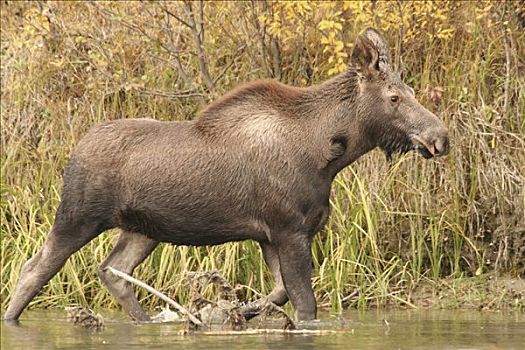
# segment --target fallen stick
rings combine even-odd
[[[196,325],[202,326],[202,322],[198,319],[188,310],[170,298],[166,296],[152,287],[141,281],[125,273],[115,269],[108,265],[104,270],[108,270],[115,275],[127,281],[145,289],[166,302],[188,317],[189,320]]]
[[[257,335],[266,334],[289,335],[325,335],[329,334],[344,333],[348,331],[328,330],[310,330],[306,329],[302,330],[295,330],[273,329],[248,329],[250,330],[234,331],[209,331],[199,332],[198,335],[219,336],[242,335]]]

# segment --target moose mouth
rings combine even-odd
[[[381,146],[387,157],[387,158],[391,158],[392,154],[396,153],[403,154],[413,150],[417,152],[426,159],[428,159],[448,153],[448,146],[446,146],[447,141],[442,142],[445,145],[442,150],[433,142],[418,134],[411,134],[393,133],[393,137],[391,138]]]
[[[427,148],[417,145],[415,145],[414,148],[414,150],[418,152],[420,154],[426,159],[429,159],[433,157],[433,156]]]
[[[423,156],[426,159],[432,158],[436,154],[431,150],[435,150],[434,146],[430,146],[425,140],[417,135],[412,134],[410,137],[413,145],[413,149]]]

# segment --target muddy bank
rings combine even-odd
[[[519,278],[505,277],[499,277],[493,274],[467,278],[451,279],[445,279],[437,281],[427,281],[422,283],[408,294],[408,300],[417,307],[426,308],[446,309],[465,308],[483,310],[525,310],[525,280]]]

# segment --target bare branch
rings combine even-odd
[[[127,281],[145,289],[159,298],[163,300],[174,307],[179,311],[187,316],[190,321],[196,325],[202,326],[202,322],[198,319],[188,310],[184,307],[147,284],[125,273],[115,269],[109,266],[108,265],[105,269],[109,270],[113,274]]]
[[[200,19],[199,26],[199,36],[202,43],[204,40],[204,2],[201,0],[199,2],[199,21]]]
[[[282,76],[281,63],[280,50],[279,43],[276,37],[270,34],[270,51],[272,55],[272,61],[273,75],[277,80],[281,80]],[[265,10],[273,15],[273,10],[274,10],[272,5],[266,1],[264,1]]]
[[[191,91],[196,91],[193,81],[189,77],[182,65],[180,58],[180,50],[177,48],[180,36],[180,30],[177,34],[176,39],[173,38],[173,33],[171,30],[171,26],[168,21],[166,26],[161,29],[168,33],[170,40],[171,46],[167,45],[166,43],[151,36],[144,30],[138,26],[121,18],[115,20],[115,13],[103,8],[94,2],[90,2],[102,15],[109,20],[117,21],[125,27],[142,35],[150,40],[150,41],[158,43],[173,59],[174,63],[173,63],[179,74],[179,75],[186,85],[189,86]],[[140,91],[144,93],[149,93],[154,95],[172,98],[195,97],[204,96],[201,94],[185,92],[179,93],[170,93],[157,91],[153,92]],[[166,18],[169,18],[166,9],[162,8],[166,14]]]
[[[195,18],[195,14],[193,11],[192,2],[186,2],[184,7],[190,19],[189,23],[197,49],[197,54],[200,72],[207,87],[209,91],[214,91],[215,86],[214,82],[210,75],[208,67],[208,63],[206,59],[206,54],[204,48],[204,27],[203,18],[201,21],[201,30],[198,29]],[[203,5],[201,0],[199,5],[203,6]],[[203,7],[201,9],[203,12]]]
[[[250,0],[253,20],[259,38],[260,48],[259,46],[261,60],[265,69],[267,74],[271,74],[271,71],[268,65],[266,58],[266,52],[267,52],[265,40],[266,34],[266,25],[261,26],[258,17],[255,6],[255,0]]]
[[[169,10],[168,9],[166,6],[161,6],[162,2],[160,3],[158,3],[158,4],[163,11],[165,11],[166,14],[174,18],[179,22],[185,26],[191,29],[192,27],[189,23],[184,20]]]
[[[175,93],[164,91],[151,89],[141,88],[140,88],[136,90],[141,93],[158,96],[162,97],[173,98],[179,98],[200,97],[205,97],[206,95],[202,93],[194,92],[194,90],[186,90]]]
[[[213,81],[214,85],[224,76],[231,66],[235,63],[237,59],[243,51],[246,46],[247,45],[242,45],[244,46],[239,47],[234,55],[234,56],[231,61],[223,70]]]
[[[173,57],[175,66],[177,70],[187,86],[191,87],[192,89],[194,85],[192,80],[188,75],[186,71],[183,67],[180,58],[178,47],[181,34],[180,28],[177,33],[175,40],[174,35],[171,29],[170,17],[168,12],[166,12],[165,20],[166,24],[164,30],[167,32],[169,40],[174,52]],[[167,11],[167,9],[164,10]],[[161,8],[162,10],[162,5]]]
[[[272,36],[271,39],[270,43],[270,47],[272,55],[273,70],[274,76],[277,80],[281,80],[282,77],[281,64],[280,49],[279,44],[276,38]]]

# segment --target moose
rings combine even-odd
[[[386,40],[378,30],[369,28],[357,37],[351,56],[351,63],[346,71],[323,83],[305,88],[291,87],[275,81],[256,81],[237,88],[208,105],[196,120],[164,122],[147,119],[126,119],[107,122],[92,128],[73,151],[64,173],[62,196],[53,225],[42,248],[24,264],[17,286],[4,316],[4,320],[16,320],[39,291],[61,268],[69,257],[105,230],[120,227],[121,232],[115,247],[97,271],[102,282],[130,316],[141,322],[150,318],[140,305],[130,284],[107,271],[108,265],[130,275],[161,241],[177,245],[215,245],[234,241],[253,240],[258,242],[275,280],[275,287],[265,299],[281,306],[290,300],[299,322],[316,319],[316,302],[311,282],[312,265],[311,244],[313,236],[322,229],[328,219],[331,185],[338,172],[374,148],[380,148],[388,155],[416,150],[425,158],[447,155],[449,147],[448,132],[443,122],[415,99],[413,89],[406,85],[394,69]]]

